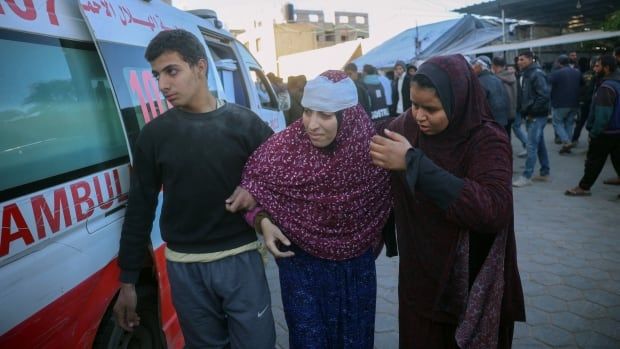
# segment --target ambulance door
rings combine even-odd
[[[43,348],[78,347],[78,341],[84,346],[91,334],[79,325],[96,329],[106,305],[105,296],[112,298],[116,291],[116,285],[99,284],[100,277],[107,272],[118,251],[118,237],[103,230],[90,235],[87,226],[89,221],[107,219],[112,225],[121,220],[116,216],[122,211],[129,160],[126,142],[107,78],[97,52],[84,25],[76,3],[67,1],[0,1],[0,205],[2,229],[0,243],[0,348]],[[94,294],[103,295],[95,305],[89,301]]]
[[[249,75],[249,90],[253,105],[258,109],[261,116],[270,126],[276,132],[283,130],[286,126],[284,115],[279,106],[277,98],[269,81],[266,77],[260,65],[248,50],[238,41],[234,39],[233,45],[240,58],[241,63],[244,65],[244,69]]]
[[[235,78],[239,73],[235,60],[231,59],[216,59],[215,62],[218,73],[222,83],[225,95],[224,98],[228,101],[245,106],[249,108],[249,105],[246,91],[243,85],[239,80]]]
[[[243,71],[242,67],[239,63],[239,59],[230,44],[234,39],[216,32],[207,30],[203,28],[202,33],[204,40],[207,45],[210,54],[213,58],[219,76],[223,85],[224,97],[227,101],[241,105],[253,110],[259,115],[259,111],[252,103],[246,81],[248,81],[247,75]]]

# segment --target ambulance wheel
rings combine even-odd
[[[93,345],[94,349],[153,349],[166,348],[163,342],[164,338],[158,317],[157,306],[157,295],[153,286],[145,287],[137,286],[138,302],[138,313],[140,317],[140,326],[136,327],[132,333],[124,330],[116,324],[112,310],[114,301],[107,311],[103,319]]]

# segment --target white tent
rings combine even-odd
[[[362,55],[364,51],[369,49],[368,47],[373,43],[368,39],[358,39],[353,41],[349,41],[328,47],[302,52],[278,57],[278,76],[286,79],[288,76],[303,75],[309,80],[323,72],[330,69],[341,70],[349,61]]]
[[[397,59],[408,63],[427,59],[434,56],[456,53],[462,53],[480,47],[502,36],[501,27],[493,22],[467,15],[461,18],[439,22],[405,30],[373,49],[365,55],[354,60],[360,70],[365,63],[372,65],[379,69],[392,69]],[[419,46],[416,55],[416,39]]]
[[[620,37],[620,31],[614,31],[610,32],[597,30],[595,31],[591,31],[581,32],[549,37],[526,41],[505,44],[485,46],[463,52],[465,54],[472,54],[470,55],[485,53],[511,51],[515,51],[523,49],[529,49],[538,47],[559,45],[607,38]]]

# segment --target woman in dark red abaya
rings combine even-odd
[[[376,165],[392,170],[392,185],[395,195],[395,209],[400,258],[399,283],[400,348],[510,348],[515,321],[525,321],[522,289],[517,266],[513,223],[512,172],[511,148],[504,130],[494,122],[478,80],[461,55],[434,57],[420,67],[411,84],[412,108],[390,123],[384,137],[375,135],[371,144],[371,155]]]

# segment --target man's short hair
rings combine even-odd
[[[191,66],[196,65],[200,59],[206,60],[207,58],[205,49],[196,36],[186,30],[180,29],[174,29],[159,32],[150,42],[145,51],[145,59],[150,62],[152,62],[166,52],[177,52],[182,58],[186,62]]]
[[[557,59],[558,64],[565,66],[569,65],[570,61],[569,57],[566,55],[559,55]]]
[[[366,63],[363,67],[363,70],[364,74],[369,75],[373,75],[377,74],[377,70],[376,69],[373,65],[367,64]]]
[[[605,55],[600,56],[599,60],[602,68],[607,67],[608,67],[610,73],[615,71],[617,67],[617,62],[615,57],[609,54],[605,54]]]
[[[394,69],[396,69],[397,66],[401,66],[403,69],[404,70],[406,69],[406,65],[404,61],[400,60],[397,60],[394,65]]]
[[[409,69],[413,69],[417,72],[418,69],[416,65],[414,64],[408,64],[407,67],[407,72]]]
[[[534,57],[534,56],[533,52],[528,50],[529,51],[523,51],[518,54],[518,56],[524,56],[530,59],[533,59]]]
[[[353,71],[357,72],[358,70],[358,68],[356,64],[351,62],[351,63],[346,64],[344,68],[344,71]]]
[[[499,67],[505,67],[506,65],[506,61],[504,57],[500,56],[495,56],[494,58],[493,56],[492,64]]]

